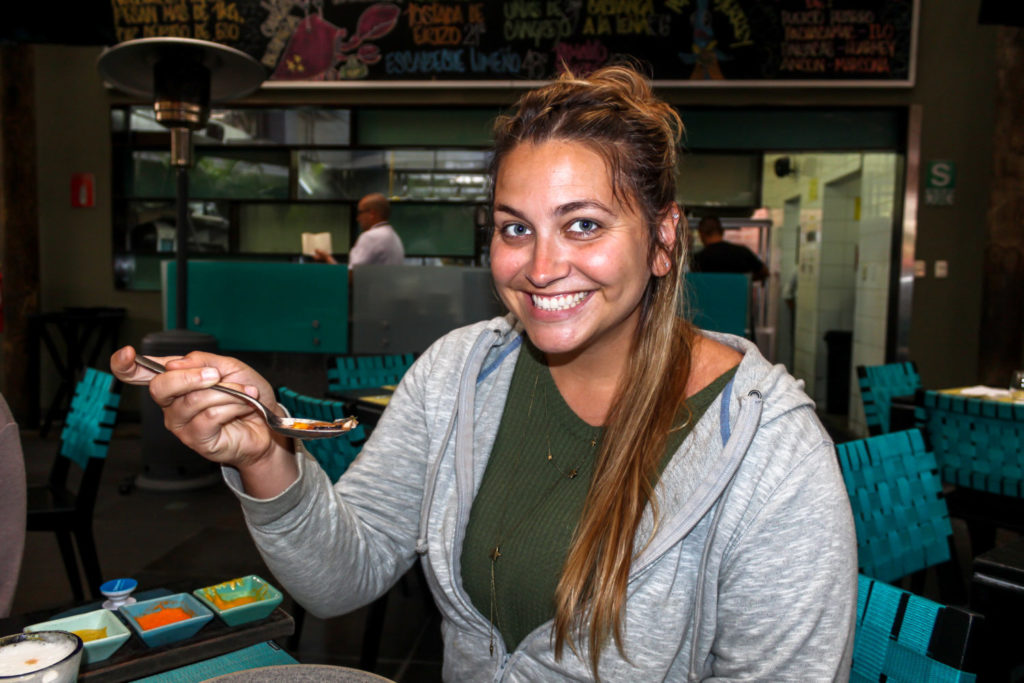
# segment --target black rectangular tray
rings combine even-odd
[[[88,683],[114,683],[134,680],[238,650],[262,642],[286,637],[294,633],[294,622],[291,616],[278,606],[273,612],[264,619],[232,627],[227,625],[216,616],[191,638],[157,647],[148,647],[130,627],[131,637],[113,655],[104,661],[81,665],[78,680]]]

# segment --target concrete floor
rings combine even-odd
[[[199,587],[248,574],[257,574],[275,583],[248,536],[237,501],[222,482],[196,490],[179,492],[158,492],[130,486],[144,467],[139,424],[129,423],[118,426],[108,456],[94,516],[94,531],[104,578],[131,577],[139,581],[140,590],[173,584]],[[442,649],[439,619],[413,572],[389,593],[377,664],[372,670],[395,681],[440,682]],[[28,534],[12,614],[59,612],[73,605],[72,591],[52,532],[33,532]],[[325,620],[307,615],[297,645],[282,643],[299,662],[358,667],[368,607],[346,615]],[[57,429],[43,439],[36,431],[23,430],[22,437],[29,483],[44,482],[58,445]],[[287,596],[281,607],[294,614],[291,598]]]

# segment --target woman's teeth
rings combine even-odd
[[[578,293],[555,296],[549,296],[531,295],[533,303],[538,309],[549,311],[566,310],[575,306],[586,297],[586,292],[576,292]]]

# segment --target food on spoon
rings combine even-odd
[[[351,417],[347,417],[338,419],[332,422],[311,419],[299,418],[293,418],[286,420],[287,424],[290,428],[304,430],[335,430],[340,429],[344,431],[348,431],[355,428],[358,424],[357,418]]]

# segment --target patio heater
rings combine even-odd
[[[170,131],[170,164],[176,174],[176,277],[174,323],[170,329],[148,335],[141,342],[139,352],[149,355],[178,355],[194,350],[214,351],[218,342],[213,336],[188,329],[188,250],[190,231],[188,202],[190,169],[193,164],[192,132],[206,127],[211,102],[224,102],[242,97],[256,90],[267,76],[265,68],[250,56],[236,49],[218,43],[187,38],[153,37],[122,42],[107,49],[99,57],[97,66],[101,76],[118,90],[153,101],[156,120]],[[180,490],[196,488],[215,482],[219,477],[215,467],[186,448],[165,430],[159,409],[150,401],[143,401],[142,418],[145,470],[135,481],[138,487],[162,490]]]

